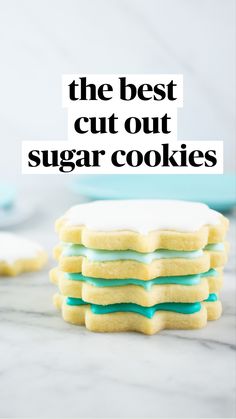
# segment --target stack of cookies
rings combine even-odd
[[[222,308],[218,293],[223,283],[223,270],[227,257],[227,245],[225,237],[229,221],[222,215],[204,204],[180,201],[152,200],[96,201],[75,206],[56,222],[56,230],[59,235],[60,243],[55,249],[55,256],[59,265],[50,272],[51,281],[58,285],[59,291],[54,297],[54,302],[57,308],[61,309],[64,320],[74,324],[85,325],[89,330],[102,332],[125,331],[138,331],[147,334],[153,334],[163,329],[192,329],[204,327],[208,320],[216,320],[221,316]]]

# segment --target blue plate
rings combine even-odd
[[[86,175],[76,176],[71,184],[71,188],[77,193],[92,199],[139,199],[143,198],[174,199],[179,199],[204,202],[212,208],[225,212],[236,206],[236,175],[224,174],[226,175]]]

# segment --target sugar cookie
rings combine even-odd
[[[196,250],[202,248],[209,243],[223,242],[228,226],[228,220],[219,213],[209,208],[204,204],[191,202],[162,200],[135,200],[121,201],[97,201],[78,205],[73,207],[62,217],[56,221],[56,227],[60,240],[72,243],[81,244],[89,248],[96,249],[119,250],[135,250],[139,252],[152,252],[158,249],[187,250]]]
[[[212,268],[222,267],[226,263],[227,257],[227,246],[224,245],[223,250],[219,251],[205,250],[201,250],[189,252],[181,251],[170,251],[166,250],[162,251],[160,257],[155,257],[156,251],[153,258],[153,253],[149,254],[139,253],[140,260],[130,258],[130,253],[138,253],[127,251],[128,255],[126,259],[122,259],[118,251],[102,251],[102,256],[92,256],[99,252],[99,250],[91,250],[79,245],[80,251],[63,251],[63,246],[59,245],[54,250],[54,255],[59,262],[59,266],[62,271],[74,273],[75,272],[81,272],[84,276],[88,276],[111,279],[114,278],[133,278],[149,280],[159,276],[174,276],[195,274],[205,272]],[[106,253],[113,253],[114,258],[110,259]],[[142,261],[144,256],[147,256],[147,260]]]
[[[54,303],[57,309],[61,309],[63,319],[67,322],[79,325],[85,325],[87,329],[97,332],[110,332],[135,331],[150,335],[154,334],[164,329],[198,329],[206,326],[208,320],[216,320],[221,314],[221,303],[217,300],[204,303],[183,304],[173,303],[160,304],[155,307],[146,308],[133,304],[123,304],[104,306],[84,303],[82,299],[69,299],[58,294],[54,295]]]
[[[216,270],[212,269],[206,273],[194,275],[175,277],[162,277],[147,281],[136,280],[132,279],[114,280],[99,279],[90,277],[85,277],[81,274],[70,274],[62,272],[57,268],[53,268],[50,273],[51,282],[58,286],[61,295],[77,298],[82,298],[84,301],[102,305],[122,303],[126,303],[130,302],[144,306],[151,306],[159,303],[168,302],[193,302],[205,300],[209,294],[218,292],[221,288],[223,280],[222,279],[223,275],[222,270]]]
[[[0,275],[13,276],[17,275],[23,272],[35,271],[41,269],[45,264],[47,259],[47,255],[40,245],[28,239],[22,237],[15,234],[4,232],[0,232]]]

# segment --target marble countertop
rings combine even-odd
[[[51,300],[55,287],[48,282],[48,269],[55,264],[52,259],[44,271],[34,274],[25,274],[15,278],[1,278],[0,285],[0,417],[182,417],[235,417],[235,385],[236,381],[235,354],[236,343],[235,334],[235,250],[231,241],[235,236],[235,222],[232,222],[229,237],[232,245],[230,259],[225,271],[225,281],[222,297],[224,313],[220,321],[209,323],[206,329],[191,331],[164,331],[154,336],[144,336],[136,333],[108,334],[97,334],[86,331],[83,327],[74,326],[64,323],[59,315],[53,308]],[[47,196],[47,211],[40,212],[30,221],[18,227],[17,232],[36,238],[50,251],[56,242],[56,236],[53,231],[53,222],[55,217],[62,213],[72,200],[69,194],[62,199],[60,193]]]

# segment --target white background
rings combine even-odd
[[[206,0],[195,1],[191,0],[105,0],[49,0],[34,1],[28,0],[0,0],[0,51],[1,55],[0,102],[0,140],[1,144],[0,163],[1,178],[13,179],[20,183],[31,185],[32,179],[28,176],[19,176],[21,161],[20,144],[21,140],[65,139],[67,132],[67,111],[61,107],[61,74],[75,73],[184,73],[184,107],[178,110],[178,137],[182,139],[221,139],[225,140],[225,170],[233,170],[235,157],[235,131],[234,126],[235,104],[235,57],[234,28],[235,20],[234,1]],[[51,184],[67,181],[66,177],[50,176]],[[41,183],[41,177],[33,177],[34,186]]]

